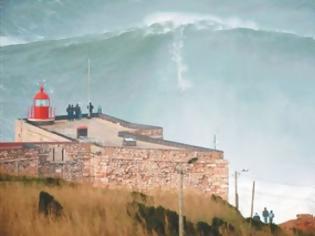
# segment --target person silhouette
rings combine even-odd
[[[272,224],[273,223],[273,219],[275,216],[272,210],[271,210],[269,214],[269,223]]]
[[[69,103],[66,109],[67,115],[67,119],[70,120],[71,120],[71,106]]]
[[[264,219],[264,223],[267,224],[268,222],[269,213],[266,207],[265,207],[263,212],[262,213]]]
[[[260,217],[257,212],[256,212],[253,218],[254,221],[259,222],[260,222]]]
[[[87,108],[89,111],[88,117],[91,118],[92,116],[94,107],[90,101],[87,107]]]
[[[74,106],[72,105],[70,105],[70,120],[74,120],[75,113]]]
[[[76,104],[75,108],[74,106],[75,113],[75,117],[76,119],[80,119],[81,117],[81,109],[79,105],[80,104]]]

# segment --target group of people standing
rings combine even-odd
[[[81,119],[82,117],[82,110],[79,104],[76,104],[75,106],[71,104],[69,104],[66,109],[68,120]],[[88,111],[88,116],[89,118],[92,117],[94,107],[92,103],[90,101],[87,107]]]
[[[68,120],[81,119],[82,113],[81,107],[77,103],[75,106],[71,104],[70,103],[67,107],[66,111],[67,113]]]
[[[268,211],[266,207],[265,207],[262,213],[262,215],[264,219],[264,223],[267,224],[269,219],[269,223],[272,224],[273,222],[273,220],[275,216],[272,210],[269,211],[271,212]],[[258,214],[257,212],[253,218],[253,220],[261,222],[260,221],[260,216]]]

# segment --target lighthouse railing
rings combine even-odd
[[[55,116],[55,111],[53,107],[50,107],[49,110],[49,118],[54,118]]]
[[[28,108],[27,116],[30,120],[31,119],[35,118],[35,108],[36,107],[32,106]],[[55,117],[55,108],[51,107],[49,107],[48,113],[49,113],[48,115],[49,119],[54,119]]]
[[[28,118],[33,118],[33,112],[34,114],[33,110],[33,106],[31,106],[30,108],[29,106],[28,113]]]

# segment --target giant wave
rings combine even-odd
[[[222,9],[214,3],[214,12],[205,12],[201,8],[190,12],[184,9],[165,10],[161,7],[140,14],[133,3],[128,3],[130,14],[117,9],[109,3],[111,11],[127,15],[118,19],[113,19],[110,14],[105,15],[99,1],[87,6],[83,1],[60,1],[53,2],[37,1],[33,7],[39,11],[23,22],[19,15],[12,17],[17,9],[29,9],[28,0],[15,7],[7,6],[6,10],[7,20],[5,27],[0,27],[0,34],[2,38],[1,57],[0,102],[0,140],[13,140],[14,120],[19,117],[25,117],[33,95],[40,82],[44,82],[53,99],[58,114],[62,114],[68,103],[80,103],[84,108],[87,101],[87,59],[91,60],[91,85],[93,103],[102,105],[104,112],[133,121],[164,126],[166,138],[207,146],[211,145],[212,136],[216,133],[227,159],[231,160],[232,169],[250,167],[258,179],[264,176],[269,180],[286,178],[288,183],[312,185],[314,177],[312,162],[313,154],[312,145],[315,127],[314,101],[315,47],[314,32],[309,26],[310,21],[297,27],[295,23],[285,24],[277,18],[278,14],[270,14],[273,24],[259,17],[248,17],[244,12],[232,14],[230,8]],[[301,19],[311,19],[312,14],[303,8]],[[50,11],[45,23],[38,19]],[[78,15],[81,20],[71,21],[72,15]],[[90,20],[92,15],[98,17],[96,22]],[[82,11],[93,7],[94,12]],[[295,210],[288,208],[290,215]],[[290,5],[284,10],[291,11]],[[289,175],[293,171],[299,175]]]

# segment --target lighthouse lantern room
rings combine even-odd
[[[33,104],[29,111],[28,118],[29,121],[45,123],[48,122],[53,122],[55,118],[54,115],[53,109],[50,104],[50,99],[48,95],[44,90],[44,86],[42,84],[40,87],[40,91],[37,92],[33,99]]]

